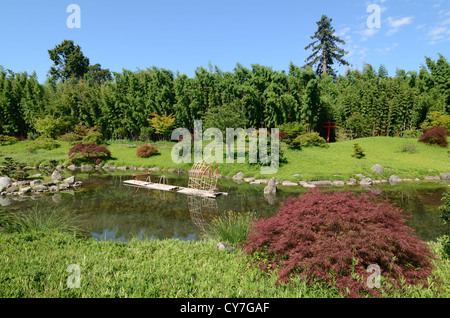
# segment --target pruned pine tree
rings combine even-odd
[[[331,24],[332,20],[325,15],[322,15],[321,20],[317,22],[318,28],[314,35],[311,37],[314,41],[304,48],[307,50],[312,49],[312,53],[305,61],[307,66],[311,67],[313,70],[315,67],[316,74],[320,75],[325,74],[329,74],[336,80],[336,73],[332,66],[337,62],[341,65],[347,66],[349,63],[343,59],[344,55],[348,53],[343,49],[338,47],[337,44],[341,44],[345,45],[345,41],[334,35],[335,31]]]

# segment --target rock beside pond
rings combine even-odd
[[[383,174],[383,167],[381,165],[377,164],[375,164],[375,165],[371,167],[371,171],[372,170],[376,172],[381,175]]]
[[[291,182],[291,181],[286,180],[282,182],[281,185],[284,186],[298,186],[298,183]]]
[[[75,176],[72,176],[66,179],[64,179],[62,183],[70,185],[75,183]]]
[[[64,166],[62,165],[57,165],[56,168],[59,172],[60,171],[64,170]]]
[[[59,191],[59,187],[55,185],[51,186],[50,186],[48,190],[51,192],[57,192]]]
[[[441,173],[441,179],[444,180],[450,180],[450,173]]]
[[[52,173],[51,177],[53,181],[54,180],[60,181],[62,178],[61,174],[60,173],[58,170],[56,170]]]
[[[303,185],[304,188],[308,188],[312,189],[317,187],[315,184],[305,183]]]
[[[333,186],[337,186],[340,187],[345,186],[345,182],[343,181],[333,181]]]
[[[364,178],[360,183],[361,186],[372,186],[373,184],[373,182],[371,178]]]
[[[31,192],[32,188],[30,187],[23,187],[25,188],[21,188],[19,191],[20,194],[23,194]]]
[[[440,177],[438,176],[426,176],[425,175],[424,180],[440,180]]]
[[[20,189],[16,186],[13,186],[9,187],[6,191],[7,194],[11,194],[19,190]]]
[[[277,191],[276,180],[275,178],[271,178],[268,182],[267,186],[264,189],[264,194],[275,194]]]
[[[354,186],[358,184],[358,181],[354,178],[350,178],[348,182],[346,184],[349,186]]]
[[[331,186],[334,184],[330,181],[326,180],[322,180],[318,181],[312,181],[308,183],[316,186]]]
[[[33,190],[35,192],[41,192],[46,191],[49,189],[46,186],[42,185],[38,185],[34,187]]]
[[[159,168],[155,166],[156,167],[150,168],[149,167],[148,171],[153,172],[158,172],[161,170]]]
[[[7,177],[1,177],[0,180],[0,187],[2,187],[6,188],[10,186],[13,182],[11,178]]]
[[[34,180],[30,182],[30,186],[33,187],[34,187],[40,184],[42,182],[39,180]]]
[[[120,166],[116,168],[118,170],[125,171],[129,168],[125,166],[124,166]]]
[[[59,190],[66,190],[70,188],[70,185],[65,183],[61,183],[59,186]]]
[[[235,250],[232,246],[225,244],[227,243],[219,242],[217,245],[217,249],[220,250],[224,250],[233,251]]]
[[[395,175],[392,175],[390,176],[388,181],[391,182],[402,182],[402,180],[399,176]]]
[[[92,166],[88,165],[81,165],[81,170],[84,171],[89,171],[94,169]]]
[[[238,172],[237,174],[232,177],[232,179],[236,179],[239,180],[243,179],[243,175],[244,176],[243,172]]]
[[[244,178],[243,180],[248,183],[253,181],[256,179],[253,177],[249,177],[251,178]]]
[[[69,165],[67,168],[67,169],[72,170],[72,171],[77,169],[78,167],[72,164],[73,165]]]

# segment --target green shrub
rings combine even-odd
[[[232,245],[237,246],[237,244],[246,240],[248,235],[250,226],[254,220],[258,219],[256,212],[250,212],[240,213],[232,211],[228,211],[220,215],[214,219],[211,223],[207,232],[208,236],[216,240],[227,243]]]
[[[287,139],[292,140],[301,135],[306,133],[306,127],[302,123],[296,122],[289,122],[291,123],[286,123],[281,125],[278,127],[280,132],[282,132],[286,133],[287,137]]]
[[[70,132],[60,136],[58,139],[61,141],[67,142],[71,144],[75,143],[81,140],[82,138],[77,134],[73,132]]]
[[[405,130],[401,132],[401,137],[406,138],[413,138],[417,139],[418,138],[422,135],[422,131],[420,130]]]
[[[353,147],[354,149],[354,154],[353,152],[352,157],[356,157],[357,159],[361,159],[365,157],[365,155],[364,151],[358,143],[355,143]]]
[[[401,148],[401,152],[410,153],[416,153],[419,151],[415,148],[417,147],[412,143],[408,143],[404,144]]]
[[[435,127],[445,127],[449,132],[450,130],[450,115],[445,115],[445,114],[441,112],[436,111],[434,112],[430,112],[424,122],[422,123],[421,128],[426,129],[426,128]]]
[[[137,156],[143,158],[147,158],[158,154],[159,152],[157,148],[151,145],[141,145],[137,150],[136,152]]]
[[[328,145],[325,139],[321,137],[320,137],[319,133],[315,132],[311,132],[299,136],[294,139],[291,143],[290,146],[292,148],[296,148],[312,146],[324,147],[328,147]]]
[[[52,139],[42,136],[36,139],[32,142],[30,143],[29,147],[29,151],[32,152],[35,150],[40,149],[51,150],[60,147],[60,144],[56,141]]]
[[[83,138],[82,141],[84,143],[94,143],[98,145],[105,145],[106,143],[106,142],[103,135],[99,132],[92,132]]]
[[[12,144],[17,142],[18,141],[16,137],[11,136],[3,135],[0,134],[0,145],[2,146]]]
[[[70,126],[70,122],[60,117],[56,118],[50,115],[45,116],[47,117],[37,119],[35,123],[35,129],[41,136],[54,139],[56,138],[68,130]]]

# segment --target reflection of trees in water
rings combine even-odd
[[[383,191],[380,195],[382,198],[387,199],[398,207],[402,208],[404,214],[408,216],[406,224],[415,229],[415,233],[425,241],[431,241],[444,234],[445,228],[439,214],[438,209],[441,203],[440,199],[444,190],[419,190],[413,189],[403,190],[394,190],[396,189]]]

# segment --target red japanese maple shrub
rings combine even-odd
[[[147,158],[151,156],[157,155],[159,152],[157,148],[151,145],[143,144],[145,145],[141,145],[137,150],[136,153],[138,157]]]
[[[423,142],[427,144],[431,144],[438,145],[442,147],[447,147],[448,145],[447,136],[450,136],[450,134],[448,130],[444,127],[432,127],[424,129],[423,134],[419,139],[418,142]]]
[[[414,234],[414,230],[407,226],[401,209],[386,201],[381,201],[372,194],[362,194],[358,196],[352,192],[334,193],[325,193],[315,190],[297,198],[291,198],[283,202],[278,214],[265,220],[256,221],[250,229],[249,235],[245,241],[240,244],[246,254],[266,255],[252,260],[267,272],[271,268],[280,268],[278,282],[289,282],[294,275],[304,276],[309,284],[317,281],[337,287],[343,295],[354,297],[366,295],[380,296],[376,288],[371,289],[366,285],[371,272],[367,272],[369,265],[376,264],[381,268],[381,276],[386,279],[381,287],[388,291],[387,282],[392,286],[399,286],[403,276],[407,284],[427,284],[427,277],[431,275],[432,265],[430,260],[434,258],[426,244]]]
[[[111,158],[111,152],[104,146],[100,146],[94,143],[78,143],[73,146],[69,151],[68,155],[72,162],[73,163],[93,163],[98,164],[102,161]]]

